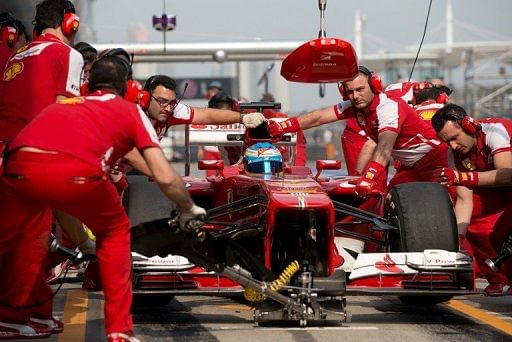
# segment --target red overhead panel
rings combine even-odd
[[[358,74],[358,63],[356,54],[354,49],[349,42],[336,38],[318,38],[305,43],[290,53],[283,61],[281,69],[281,74],[286,80],[294,82],[311,83],[329,83],[352,80]]]

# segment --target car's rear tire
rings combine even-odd
[[[392,225],[396,225],[400,229],[390,232],[390,251],[395,252],[422,252],[426,249],[440,249],[450,251],[458,251],[458,237],[456,220],[451,201],[446,189],[441,184],[426,182],[416,182],[397,185],[391,189],[386,205],[385,215],[390,220]]]
[[[386,205],[386,217],[390,220],[392,225],[396,225],[399,229],[390,233],[390,252],[422,252],[426,249],[440,249],[450,251],[458,251],[458,239],[456,219],[450,198],[445,188],[439,184],[426,182],[417,182],[398,185],[391,190]],[[399,298],[404,304],[420,306],[432,306],[450,300],[452,296],[400,296]]]

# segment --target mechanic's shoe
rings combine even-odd
[[[30,323],[34,326],[38,328],[38,330],[45,330],[45,329],[49,330],[52,334],[56,334],[60,333],[64,330],[64,326],[63,322],[58,320],[54,318],[50,319],[43,319],[32,317],[30,319]]]
[[[50,270],[48,275],[46,279],[47,283],[51,284],[56,282],[59,278],[63,276],[66,271],[71,265],[71,261],[67,260],[65,260]]]
[[[505,284],[499,283],[490,283],[484,290],[484,294],[487,296],[491,296],[493,297],[510,295],[512,294],[510,286]]]
[[[132,331],[126,331],[128,332],[120,333],[116,333],[118,332],[107,334],[108,342],[141,342],[141,340],[136,337]]]
[[[41,330],[36,327],[29,322],[25,324],[10,323],[4,322],[0,322],[0,340],[24,339],[43,338],[51,336],[51,332],[47,330]]]

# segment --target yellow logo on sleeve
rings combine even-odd
[[[24,67],[23,63],[17,62],[15,63],[14,63],[5,70],[3,76],[3,81],[9,81],[13,79],[14,77],[22,72]]]
[[[82,103],[86,100],[82,97],[70,97],[72,98],[67,98],[59,100],[58,103],[61,104],[77,104]]]

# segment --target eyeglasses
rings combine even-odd
[[[169,105],[171,110],[175,108],[178,103],[178,102],[176,99],[170,100],[154,97],[156,96],[151,95],[151,96],[158,104],[162,109],[167,107]]]

